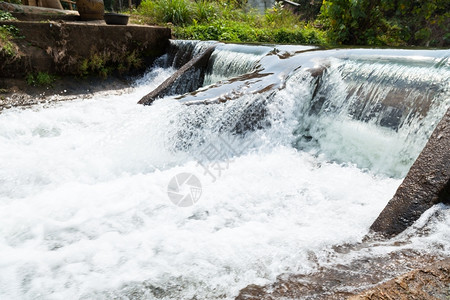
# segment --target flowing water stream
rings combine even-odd
[[[270,46],[218,45],[211,57],[203,87],[196,92],[159,99],[150,106],[135,105],[137,101],[172,74],[178,64],[206,48],[211,43],[174,42],[179,49],[162,58],[124,94],[98,93],[90,100],[77,100],[27,108],[15,108],[3,111],[0,117],[0,299],[232,299],[248,284],[267,284],[283,273],[307,274],[332,263],[346,264],[359,257],[372,257],[404,249],[437,256],[448,256],[450,252],[450,210],[444,205],[436,205],[413,226],[394,240],[340,254],[334,253],[335,246],[360,243],[369,227],[392,196],[450,104],[450,53],[446,50],[380,50],[358,49],[324,50],[300,46]],[[171,201],[167,185],[179,173],[193,174],[202,184],[194,205],[180,208]]]

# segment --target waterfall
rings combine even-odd
[[[350,161],[363,168],[382,171],[392,176],[403,177],[425,144],[437,123],[450,105],[450,89],[449,85],[450,69],[444,62],[447,58],[414,57],[385,55],[381,57],[356,58],[330,59],[313,97],[303,109],[300,125],[296,130],[297,138],[296,147],[316,150],[319,144],[321,151],[340,162]]]
[[[352,49],[325,50],[307,46],[251,46],[218,44],[206,68],[207,83],[194,91],[168,96],[157,100],[150,106],[136,105],[137,100],[156,88],[184,64],[210,46],[212,42],[172,41],[171,50],[126,92],[97,93],[91,98],[3,110],[0,117],[0,299],[234,299],[247,285],[272,283],[283,274],[311,274],[325,267],[348,266],[354,260],[391,263],[395,257],[405,260],[404,249],[417,256],[447,257],[450,252],[450,210],[444,204],[433,207],[417,223],[395,239],[365,244],[358,248],[373,221],[395,192],[405,174],[450,103],[449,86],[450,71],[448,50],[406,50]],[[193,206],[179,207],[170,200],[171,183],[178,180],[180,173],[195,176],[202,185],[194,187],[198,200]],[[362,287],[349,285],[344,292],[352,292]],[[191,195],[193,186],[188,185],[182,192]]]
[[[209,85],[224,80],[232,78],[255,71],[258,61],[264,56],[273,49],[271,47],[263,46],[236,45],[230,44],[228,45],[224,44],[216,48],[210,59],[204,81],[204,85]]]
[[[178,69],[187,63],[193,58],[201,54],[205,50],[217,42],[210,41],[202,41],[180,40],[170,40],[169,46],[166,54],[158,61],[157,65],[165,68],[172,67]]]
[[[284,116],[292,109],[291,115],[286,118],[297,119],[292,144],[298,149],[327,155],[331,161],[353,163],[362,168],[396,177],[403,177],[420,152],[437,123],[450,105],[449,86],[450,71],[446,51],[364,50],[333,50],[325,51],[312,48],[300,48],[283,46],[267,47],[254,47],[252,52],[251,46],[230,46],[225,49],[214,51],[216,57],[211,58],[208,66],[209,78],[227,78],[189,94],[179,96],[180,101],[189,104],[218,103],[233,100],[239,108],[236,113],[224,113],[220,105],[213,108],[197,108],[197,110],[207,110],[215,124],[206,125],[222,128],[230,121],[220,115],[231,116],[238,120],[229,130],[235,134],[270,126],[281,121],[270,114],[275,111],[282,111]],[[250,57],[249,62],[238,68],[233,68],[243,56]],[[287,98],[292,98],[293,105],[287,110],[281,103],[285,103]],[[194,143],[189,133],[189,144]],[[186,120],[186,124],[193,122],[192,118]],[[202,120],[203,124],[208,124],[208,120]],[[213,110],[221,111],[216,115]],[[284,138],[292,134],[285,133]]]

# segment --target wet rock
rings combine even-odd
[[[154,90],[142,98],[137,104],[151,105],[155,99],[170,95],[181,94],[194,91],[203,85],[205,73],[209,59],[216,46],[215,45],[210,47],[200,55],[192,59],[177,71]]]
[[[389,237],[393,236],[401,232],[414,223],[421,215],[425,211],[435,204],[442,202],[450,204],[450,108],[437,126],[425,147],[413,165],[394,196],[387,205],[370,228],[373,231]]]
[[[281,274],[274,283],[264,286],[250,285],[240,291],[237,300],[256,300],[295,299],[325,299],[330,300],[345,299],[359,295],[363,295],[367,289],[373,287],[387,279],[391,279],[413,270],[428,270],[435,263],[437,267],[444,261],[448,269],[449,258],[441,258],[421,254],[415,251],[409,250],[404,250],[392,253],[376,257],[370,257],[357,259],[347,264],[337,264],[325,267],[318,267],[318,271],[307,274]],[[436,295],[445,291],[445,286],[440,284],[441,277],[436,277],[429,283],[433,282],[436,286]],[[380,298],[383,299],[403,299],[401,298],[393,297],[391,298]],[[421,298],[408,298],[411,299],[423,299]]]
[[[450,259],[445,259],[447,260],[440,261],[431,266],[422,269],[414,270],[371,289],[357,296],[351,297],[348,299],[355,300],[363,300],[414,299],[434,300],[437,299],[450,299]]]

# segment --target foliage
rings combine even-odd
[[[139,54],[135,51],[121,53],[104,51],[98,52],[93,51],[90,56],[90,57],[82,60],[78,69],[79,75],[83,77],[93,74],[97,75],[101,77],[105,78],[109,75],[115,71],[122,73],[127,72],[134,68],[134,69],[141,68],[143,61]]]
[[[219,8],[213,3],[209,1],[205,0],[198,0],[200,1],[196,1],[193,9],[195,22],[207,22],[211,21],[216,18],[219,14]]]
[[[39,72],[34,74],[32,73],[27,74],[26,79],[27,84],[31,86],[47,87],[51,87],[55,81],[56,81],[57,77],[46,72]]]
[[[182,28],[175,28],[175,35],[180,38],[185,39],[214,40],[234,42],[259,42],[272,43],[295,44],[325,44],[324,34],[316,29],[309,26],[303,27],[300,29],[295,29],[281,28],[277,29],[273,28],[255,28],[250,25],[232,21],[216,21],[212,23],[201,25],[194,25]]]
[[[8,3],[17,4],[22,4],[20,0],[2,0]]]
[[[10,57],[14,57],[16,52],[13,44],[10,40],[14,37],[13,36],[5,27],[1,26],[0,27],[0,54],[3,53]]]
[[[190,23],[192,21],[191,4],[189,0],[166,0],[152,1],[148,0],[142,2],[140,9],[141,13],[149,17],[150,19],[159,23],[163,22],[166,23],[171,23],[177,25],[181,25]]]
[[[178,38],[187,39],[214,40],[236,42],[261,42],[272,43],[295,44],[325,44],[326,42],[323,33],[312,27],[304,27],[300,29],[295,29],[281,28],[277,29],[269,28],[255,28],[250,25],[232,21],[216,21],[212,23],[201,25],[194,25],[182,28],[175,28],[175,34]]]
[[[260,42],[345,45],[394,46],[405,46],[409,45],[446,47],[450,45],[450,1],[446,0],[323,0],[317,20],[311,21],[317,14],[320,5],[320,1],[294,0],[302,6],[297,16],[278,3],[263,14],[250,10],[245,5],[246,1],[236,0],[144,0],[137,10],[141,22],[154,24],[169,25],[173,27],[175,37],[187,39],[209,39],[236,42]]]
[[[110,55],[105,52],[100,52],[98,53],[92,53],[90,57],[82,60],[81,64],[79,68],[79,72],[81,76],[86,76],[90,74],[96,74],[104,78],[105,78],[113,71],[113,67],[108,64],[110,59]]]
[[[382,29],[379,27],[381,15],[377,4],[377,0],[373,1],[369,0],[324,0],[321,10],[321,18],[324,23],[329,29],[329,37],[333,42],[341,44],[350,44],[359,45],[363,44],[374,45],[381,44],[376,38]]]
[[[420,1],[416,0],[393,0],[389,1],[385,0],[380,0],[380,8],[386,19],[396,23],[401,32],[401,37],[409,44],[424,46],[450,46],[450,36],[450,1],[446,0],[424,0]]]
[[[255,11],[249,11],[243,8],[246,2],[237,0],[219,1],[200,0],[193,2],[186,0],[175,0],[183,2],[189,16],[185,16],[181,19],[170,19],[172,24],[178,25],[173,27],[175,37],[185,39],[214,40],[234,42],[262,42],[308,44],[326,44],[324,33],[310,25],[307,25],[289,10],[284,9],[282,5],[277,5],[262,15]],[[167,16],[171,10],[165,9],[157,9],[165,2],[170,2],[170,0],[157,1],[153,0],[144,0],[137,12],[145,18],[148,23],[165,24],[169,20]],[[183,7],[183,14],[186,12]]]
[[[444,0],[324,0],[321,10],[320,20],[328,30],[328,36],[331,42],[338,44],[371,45],[384,45],[397,46],[401,45],[442,46],[448,45],[450,41],[445,40],[450,30],[450,1]]]
[[[322,5],[322,1],[316,0],[295,0],[293,1],[301,5],[300,6],[298,10],[298,12],[304,20],[312,21],[315,20],[320,12],[320,9]]]
[[[12,20],[15,19],[11,14],[10,12],[6,11],[0,10],[0,21]]]
[[[12,39],[19,37],[19,30],[16,26],[10,25],[0,25],[0,53],[4,53],[10,57],[14,57],[17,52],[15,44],[12,41]],[[0,10],[0,21],[12,20],[16,19],[9,12]]]

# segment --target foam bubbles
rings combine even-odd
[[[288,89],[279,93],[279,101],[268,105],[269,127],[256,128],[244,135],[236,135],[222,116],[229,110],[237,111],[250,96],[219,106],[184,106],[169,98],[158,100],[150,108],[134,104],[147,92],[170,75],[173,70],[158,69],[151,73],[128,93],[121,95],[97,94],[94,101],[74,101],[53,104],[46,108],[14,109],[2,112],[0,119],[0,277],[0,299],[110,299],[115,297],[149,299],[231,299],[248,284],[263,284],[271,282],[281,273],[309,272],[317,269],[317,262],[310,260],[311,252],[318,256],[333,245],[360,242],[373,221],[394,193],[401,181],[374,170],[362,170],[351,161],[344,164],[331,161],[323,154],[300,151],[291,146],[298,121],[299,104],[311,95],[310,87],[297,88],[295,95]],[[184,172],[195,174],[202,183],[202,196],[195,205],[181,209],[172,203],[167,194],[167,185],[173,177]],[[237,156],[231,150],[215,160],[224,167],[214,180],[200,167],[198,156],[208,145],[217,145],[220,139],[236,138],[234,146],[251,141]],[[412,241],[420,250],[447,234],[448,219],[446,215],[432,225],[434,235]],[[364,133],[377,135],[370,126],[362,126]],[[348,131],[356,129],[350,125]]]

